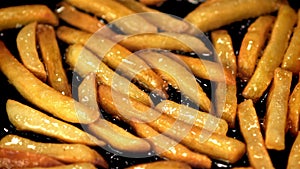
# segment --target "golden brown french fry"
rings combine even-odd
[[[188,14],[185,18],[185,20],[197,26],[200,30],[204,32],[215,29],[228,24],[245,19],[259,16],[265,14],[270,13],[278,9],[280,1],[276,0],[266,0],[262,1],[258,0],[246,0],[242,1],[236,0],[223,0],[219,1],[218,0],[214,1],[209,1],[205,3],[200,4],[196,9]]]
[[[144,123],[136,122],[138,123],[131,122],[130,124],[135,130],[139,136],[145,138],[151,143],[154,150],[158,155],[164,158],[177,161],[184,162],[196,168],[211,168],[211,164],[212,164],[211,160],[206,156],[201,154],[190,151],[188,148],[172,139],[166,136],[162,135],[156,131],[148,125]]]
[[[36,76],[43,81],[46,81],[47,77],[47,76],[44,65],[39,58],[39,57],[36,46],[36,32],[37,22],[32,22],[21,29],[17,36],[17,45],[20,56],[21,59],[25,67],[29,70]]]
[[[300,106],[300,83],[299,81],[293,90],[292,93],[289,98],[288,109],[288,126],[290,133],[294,136],[296,136],[297,135],[299,130]]]
[[[50,157],[43,155],[30,152],[23,151],[19,151],[5,148],[0,148],[0,168],[15,168],[34,167],[39,166],[46,167],[50,167],[54,166],[63,165],[61,162],[51,157]]]
[[[209,99],[206,94],[202,89],[200,85],[196,82],[196,80],[193,75],[186,67],[179,63],[178,63],[171,58],[163,54],[157,52],[149,51],[142,51],[137,53],[140,57],[146,61],[159,75],[176,89],[180,91],[186,96],[194,102],[199,105],[199,107],[203,110],[207,112],[210,112],[211,104]],[[176,57],[175,55],[169,53],[171,56]]]
[[[121,93],[129,95],[130,98],[136,99],[144,104],[151,106],[153,104],[150,98],[147,94],[132,83],[124,77],[120,76],[112,70],[102,62],[92,53],[79,44],[71,45],[67,50],[66,57],[66,62],[77,72],[84,77],[91,72],[95,72],[97,76],[97,82],[103,84],[110,86],[115,90]]]
[[[47,143],[37,142],[15,135],[8,135],[4,137],[3,137],[0,142],[0,147],[18,151],[22,151],[26,152],[35,153],[51,157],[65,163],[77,163],[88,162],[100,166],[107,168],[107,164],[101,155],[99,154],[94,150],[85,145],[81,144],[74,144],[52,143]]]
[[[57,117],[69,122],[76,123],[91,123],[97,120],[99,116],[99,113],[89,109],[85,106],[79,103],[72,98],[63,95],[54,89],[50,87],[38,79],[21,64],[12,55],[5,46],[1,40],[0,42],[0,69],[10,82],[24,98],[41,109]]]
[[[30,131],[45,135],[51,137],[70,143],[77,143],[90,145],[95,146],[104,146],[105,144],[104,142],[99,140],[93,136],[65,122],[58,120],[30,107],[13,100],[8,100],[6,106],[8,117],[11,123],[19,130],[26,131]]]
[[[132,15],[136,13],[127,8],[119,3],[115,1],[109,0],[89,0],[85,1],[77,0],[67,0],[65,1],[76,7],[86,11],[94,14],[99,17],[101,17],[109,22],[113,23],[115,25],[121,30],[127,34],[144,33],[157,32],[157,28],[145,20],[141,17],[137,15]],[[125,17],[129,15],[131,15],[130,17]],[[139,25],[144,25],[142,26]]]
[[[300,149],[300,136],[299,131],[297,135],[297,136],[294,142],[290,152],[288,160],[287,169],[292,169],[299,168],[300,166],[300,162],[299,164],[300,158],[300,153],[299,155]]]
[[[85,44],[93,34],[86,32],[78,30],[65,26],[61,26],[57,28],[56,33],[58,38],[63,41],[69,44],[74,44],[78,43],[81,44]]]
[[[56,36],[54,29],[52,26],[39,24],[37,27],[37,37],[41,51],[42,56],[47,72],[48,78],[48,82],[52,87],[60,92],[64,95],[72,97],[71,91],[65,71],[62,64],[62,58],[60,52],[60,50],[57,43]]]
[[[79,28],[82,30],[92,33],[94,33],[104,26],[104,23],[100,22],[98,19],[87,14],[79,11],[75,8],[69,4],[65,2],[62,2],[57,5],[59,6],[56,11],[56,12],[60,18],[71,25]]]
[[[255,169],[251,167],[233,167],[235,168],[231,168],[234,169]]]
[[[130,167],[125,168],[128,169],[163,169],[161,168],[166,169],[190,169],[192,168],[188,165],[182,162],[174,161],[156,161],[158,162],[153,162],[142,164],[135,165]]]
[[[238,58],[238,76],[243,79],[246,80],[250,79],[254,71],[258,57],[261,55],[262,51],[268,36],[267,36],[271,29],[274,21],[276,19],[272,16],[268,15],[266,16],[261,16],[255,20],[255,22],[251,24],[249,28],[248,27],[247,32],[245,35],[240,48]]]
[[[44,23],[51,24],[55,26],[58,25],[58,20],[54,13],[46,6],[44,5],[23,5],[19,6],[15,6],[11,7],[3,8],[0,9],[0,19],[1,17],[0,24],[0,31],[6,29],[14,28],[18,28],[22,26],[30,23],[36,21],[40,23]]]
[[[263,94],[268,87],[271,82],[274,75],[274,70],[279,66],[282,61],[285,51],[288,45],[289,38],[291,34],[292,30],[297,18],[297,16],[295,12],[292,8],[287,5],[282,5],[279,10],[277,18],[274,24],[270,40],[266,47],[260,60],[259,61],[254,73],[250,80],[244,89],[242,94],[245,98],[252,99],[255,101],[259,99]]]
[[[26,168],[28,167],[22,169],[97,169],[93,164],[89,163],[76,163],[74,164],[62,165],[54,167],[40,167]]]
[[[132,99],[128,99],[127,96],[122,95],[114,91],[108,86],[101,85],[99,88],[99,93],[100,97],[99,101],[102,108],[107,112],[113,115],[119,116],[121,118],[125,121],[131,121],[136,122],[135,119],[139,121],[145,122],[156,130],[173,139],[181,143],[191,149],[203,154],[207,155],[212,158],[228,162],[233,163],[240,159],[245,152],[245,147],[244,143],[232,138],[225,136],[218,135],[203,129],[183,122],[175,119],[163,114],[161,114],[153,109]]]
[[[226,134],[228,130],[228,125],[226,121],[222,119],[220,119],[212,115],[205,112],[202,112],[187,106],[179,104],[175,102],[169,100],[165,100],[156,105],[155,109],[160,112],[168,115],[174,118],[194,125],[209,131],[222,135],[226,135]]]
[[[265,125],[265,144],[268,149],[283,150],[285,149],[285,132],[287,119],[288,103],[292,78],[292,72],[287,71],[280,68],[276,68],[274,73],[274,77],[273,81],[267,100],[267,105]]]
[[[140,2],[146,5],[160,5],[166,0],[139,0]]]
[[[250,163],[253,168],[274,168],[272,162],[265,146],[263,137],[261,133],[259,121],[252,100],[251,101],[250,99],[243,102],[238,105],[238,116],[240,128],[242,134],[245,140],[247,148],[247,152],[248,158]]]

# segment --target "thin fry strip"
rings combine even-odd
[[[125,169],[149,169],[147,168],[154,169],[163,169],[161,168],[168,169],[190,169],[192,168],[188,165],[182,162],[174,161],[155,161],[157,162],[152,162],[148,163],[133,165],[135,166],[128,167]]]
[[[291,134],[295,136],[297,135],[299,130],[300,112],[300,81],[299,81],[293,90],[292,94],[290,95],[289,100],[288,107],[289,105],[288,112],[288,116],[289,130]]]
[[[272,16],[268,15],[269,16],[261,16],[252,23],[248,29],[246,34],[243,40],[239,51],[238,62],[238,76],[246,80],[250,79],[254,71],[258,57],[260,56],[263,48],[268,36],[267,36],[271,29],[274,21],[276,19]]]
[[[48,76],[48,81],[50,85],[51,86],[55,89],[62,93],[64,95],[68,96],[72,96],[71,91],[65,71],[62,64],[62,58],[60,52],[60,50],[57,43],[56,36],[54,29],[52,26],[39,24],[37,28],[37,36],[42,55],[42,57],[46,67]]]
[[[276,20],[272,31],[271,38],[260,60],[259,61],[254,73],[247,85],[244,89],[242,93],[243,96],[248,99],[252,99],[255,101],[259,99],[263,94],[268,87],[271,82],[274,75],[274,71],[281,63],[284,56],[284,53],[288,45],[289,38],[291,34],[292,30],[297,18],[297,16],[295,12],[292,8],[287,5],[282,5],[279,10],[278,15]]]
[[[253,168],[270,168],[268,169],[274,168],[272,162],[265,146],[263,137],[261,133],[259,121],[252,100],[246,100],[238,105],[238,115],[239,123],[241,131],[246,143],[247,149],[248,158],[250,163]]]
[[[27,25],[23,28],[21,30],[18,34],[17,37],[17,45],[20,56],[21,59],[25,67],[38,77],[40,79],[43,81],[46,81],[47,77],[46,71],[44,66],[39,57],[36,46],[36,32],[37,22],[34,22]]]
[[[89,163],[77,163],[73,164],[63,165],[52,167],[40,167],[26,168],[22,168],[25,169],[97,169],[93,164]]]
[[[85,145],[81,144],[74,144],[52,143],[47,143],[37,142],[15,135],[8,135],[4,137],[3,137],[0,142],[0,147],[3,148],[7,148],[13,150],[29,152],[35,153],[48,156],[56,159],[62,162],[67,163],[72,163],[89,162],[99,166],[106,167],[107,169],[107,164],[104,160],[103,157],[94,150]]]
[[[21,64],[12,55],[5,46],[3,42],[0,41],[0,69],[10,82],[24,98],[41,109],[52,114],[53,115],[66,121],[74,123],[85,123],[83,124],[91,123],[97,120],[99,116],[98,112],[93,111],[84,106],[76,101],[72,98],[63,95],[54,89],[44,83],[37,78],[30,72]]]
[[[3,8],[0,9],[0,19],[1,17],[0,24],[0,31],[6,29],[14,28],[18,28],[22,26],[30,23],[36,21],[40,23],[46,23],[51,24],[55,26],[58,25],[58,20],[54,13],[46,6],[44,5],[24,5],[22,6],[18,6]]]
[[[245,19],[259,16],[265,14],[270,13],[278,9],[279,5],[279,1],[275,0],[263,0],[265,1],[257,0],[245,0],[241,1],[237,0],[220,0],[222,1],[215,0],[217,1],[210,1],[203,3],[197,7],[194,11],[190,12],[185,18],[185,20],[197,26],[200,30],[204,32],[215,29],[228,24]]]
[[[56,33],[58,38],[63,41],[69,44],[85,44],[93,34],[86,32],[78,30],[65,26],[61,26],[57,28]]]
[[[288,160],[287,169],[292,169],[299,168],[300,166],[300,162],[299,164],[300,158],[300,153],[299,155],[300,149],[300,136],[299,131],[297,135],[297,136],[294,142],[290,152]]]
[[[233,163],[240,159],[245,152],[245,147],[244,143],[229,137],[225,136],[218,135],[201,128],[191,125],[175,119],[163,114],[161,114],[153,109],[134,100],[128,99],[128,97],[114,91],[110,87],[101,85],[99,88],[99,101],[102,108],[107,112],[113,115],[118,116],[124,120],[128,122],[132,121],[136,122],[135,118],[139,121],[145,122],[158,131],[177,141],[179,141],[184,145],[197,152],[202,153],[210,157],[224,161],[228,162]]]
[[[167,0],[139,0],[140,2],[146,5],[160,5],[165,1]]]
[[[144,123],[138,123],[140,122],[135,123],[131,122],[130,124],[135,130],[139,136],[145,138],[151,143],[154,150],[159,156],[172,160],[183,162],[184,162],[196,168],[211,168],[211,164],[212,164],[211,160],[206,156],[201,154],[190,151],[187,147],[163,135],[161,135],[156,131],[148,125]]]
[[[265,124],[265,144],[268,149],[283,150],[285,149],[285,131],[287,119],[288,103],[292,78],[292,72],[287,71],[280,68],[276,68],[274,74],[274,79],[267,100],[267,108]]]

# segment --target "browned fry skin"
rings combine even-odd
[[[144,105],[137,101],[128,99],[127,96],[122,95],[112,90],[107,86],[100,86],[99,89],[100,100],[99,101],[102,108],[107,112],[113,115],[121,117],[125,121],[130,122],[136,119],[145,122],[158,131],[177,141],[181,140],[180,141],[182,144],[195,151],[207,155],[212,158],[233,163],[240,159],[245,152],[245,147],[244,143],[229,137],[216,134],[200,128],[169,117],[154,110],[149,107]]]
[[[72,98],[63,95],[54,89],[50,87],[38,79],[21,64],[17,60],[8,50],[5,46],[3,42],[0,41],[0,69],[10,82],[25,99],[38,107],[43,110],[57,117],[69,122],[76,123],[82,123],[84,124],[91,123],[97,120],[99,116],[99,113],[89,109],[85,106],[79,103]]]
[[[299,168],[300,166],[300,162],[299,164],[300,158],[299,159],[300,155],[300,153],[299,155],[300,149],[300,136],[299,131],[297,135],[297,136],[294,142],[290,152],[288,160],[287,169],[292,169]]]
[[[210,1],[203,3],[197,7],[194,11],[190,12],[185,18],[185,20],[197,26],[200,30],[204,32],[215,29],[228,24],[241,20],[253,17],[256,17],[265,14],[270,13],[278,9],[279,5],[279,0],[263,0],[265,1],[257,0],[246,0],[242,1],[236,0],[222,0],[220,1],[216,0],[214,1]]]
[[[51,143],[47,143],[37,142],[15,135],[8,135],[4,137],[3,137],[0,142],[0,147],[18,151],[22,151],[44,155],[54,158],[62,162],[67,163],[75,163],[88,162],[100,166],[107,168],[107,164],[104,160],[103,157],[94,150],[85,145],[81,144],[73,144]]]
[[[8,29],[13,28],[18,28],[24,25],[28,24],[32,22],[37,21],[40,23],[45,23],[50,24],[55,26],[58,25],[58,20],[54,13],[46,6],[44,5],[23,5],[19,6],[18,6],[3,8],[0,9],[0,19],[1,17],[0,24],[0,30]]]
[[[35,167],[51,167],[55,166],[64,165],[61,162],[51,157],[44,155],[34,153],[25,151],[21,151],[4,148],[0,148],[0,168],[16,168]]]
[[[139,0],[140,2],[146,5],[160,5],[166,0]]]
[[[288,118],[288,125],[290,125],[289,128],[290,133],[295,136],[298,134],[299,128],[300,109],[300,81],[299,81],[293,90],[293,91],[289,98]]]
[[[260,60],[259,61],[254,73],[247,85],[243,90],[242,94],[245,98],[252,99],[255,101],[259,99],[263,94],[268,87],[271,82],[274,75],[274,71],[281,63],[284,56],[284,53],[288,45],[289,38],[291,34],[292,30],[297,18],[297,16],[295,12],[292,8],[287,5],[282,5],[279,10],[278,15],[273,27],[270,40],[267,45]]]
[[[21,59],[25,67],[29,70],[36,76],[43,81],[46,81],[47,77],[47,76],[44,65],[39,58],[39,57],[36,46],[36,32],[37,22],[34,22],[29,24],[23,28],[21,30],[18,34],[17,39],[17,45],[20,56]]]
[[[269,16],[260,16],[254,23],[250,25],[244,38],[241,45],[238,58],[238,76],[243,79],[246,80],[250,79],[254,71],[258,57],[261,55],[262,51],[268,36],[267,36],[271,29],[274,21],[276,19],[272,16],[268,15]]]
[[[28,167],[22,169],[97,169],[93,164],[89,163],[76,163],[74,164],[62,165],[54,167],[40,167],[26,168]]]
[[[238,105],[238,117],[239,121],[240,129],[244,138],[246,142],[248,159],[249,159],[250,163],[253,168],[270,168],[268,169],[274,168],[272,162],[268,153],[265,146],[263,137],[261,133],[259,121],[256,112],[255,108],[254,108],[252,100],[246,100]]]
[[[290,92],[290,88],[292,79],[292,72],[287,71],[280,68],[275,69],[273,82],[267,99],[267,108],[265,124],[265,144],[268,149],[283,150],[285,149],[285,132],[287,117],[288,105],[288,101]]]
[[[64,95],[72,97],[71,91],[65,71],[62,64],[62,58],[60,52],[60,50],[57,43],[56,36],[55,32],[52,26],[39,24],[37,28],[37,36],[42,55],[43,61],[46,67],[48,75],[48,81],[51,86],[55,89],[62,93]]]
[[[139,136],[145,138],[151,143],[154,150],[159,156],[172,160],[184,162],[196,168],[211,168],[211,161],[207,156],[197,153],[191,151],[185,146],[172,139],[161,134],[156,131],[148,125],[144,123],[136,122],[138,123],[131,122],[130,124],[135,130]]]
[[[78,30],[65,26],[61,26],[57,28],[56,33],[58,38],[63,41],[69,44],[85,44],[88,40],[93,34],[86,32]]]
[[[188,165],[182,162],[174,161],[156,161],[158,162],[154,162],[148,163],[135,165],[130,167],[125,168],[128,169],[163,169],[161,168],[166,169],[190,169],[192,168]]]

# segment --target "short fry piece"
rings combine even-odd
[[[190,169],[192,168],[188,165],[182,162],[174,161],[156,161],[158,162],[154,162],[148,163],[135,165],[135,166],[128,167],[125,169],[163,169],[161,168],[166,169]]]
[[[73,144],[51,143],[45,143],[37,142],[15,135],[8,135],[4,137],[3,137],[0,142],[0,147],[3,148],[7,148],[12,150],[30,152],[48,156],[58,160],[65,163],[76,163],[87,162],[92,163],[99,166],[106,167],[107,167],[107,165],[102,156],[87,146],[82,144]]]
[[[21,64],[12,55],[5,46],[3,42],[0,41],[0,69],[10,82],[18,91],[24,98],[38,107],[66,121],[77,123],[91,123],[98,119],[99,113],[91,110],[76,101],[72,98],[63,95],[54,89],[50,87],[38,79]]]
[[[290,152],[288,160],[287,169],[292,169],[299,168],[300,166],[300,162],[299,164],[300,158],[300,153],[299,155],[300,149],[300,135],[299,132],[294,142]]]
[[[251,24],[242,42],[239,53],[238,60],[238,76],[245,80],[246,80],[250,79],[254,71],[256,64],[256,62],[261,53],[268,36],[267,36],[272,27],[273,23],[275,19],[273,16],[267,15],[269,16],[260,16],[255,22]]]
[[[46,23],[51,24],[55,26],[58,25],[58,20],[54,13],[46,6],[44,5],[25,5],[21,6],[17,6],[4,8],[0,9],[0,19],[1,17],[0,24],[0,31],[6,29],[14,28],[18,28],[24,25],[28,24],[32,22],[37,21],[40,23]]]
[[[93,164],[89,163],[76,163],[74,164],[62,165],[54,167],[40,167],[26,168],[22,168],[25,169],[97,169]]]
[[[17,39],[17,45],[20,56],[21,59],[25,67],[29,70],[36,76],[43,81],[46,81],[47,77],[47,75],[45,69],[44,64],[40,61],[36,46],[36,32],[37,22],[34,22],[27,25],[23,28],[21,30],[18,34]]]
[[[238,117],[241,131],[244,138],[246,142],[248,159],[250,163],[253,168],[267,168],[269,169],[274,168],[271,160],[264,143],[263,137],[260,130],[260,126],[252,100],[246,100],[238,105]]]
[[[290,88],[292,79],[292,72],[287,71],[280,68],[276,68],[274,74],[274,79],[267,99],[267,103],[266,122],[265,127],[266,125],[265,138],[265,144],[268,149],[283,150],[285,149],[285,132],[287,117],[288,105],[288,101],[290,92]]]
[[[271,82],[274,75],[274,70],[279,66],[282,61],[285,51],[288,45],[289,38],[291,34],[292,30],[297,18],[297,16],[295,12],[292,8],[287,5],[281,5],[279,12],[272,31],[271,38],[260,60],[259,61],[255,71],[253,75],[245,88],[242,93],[245,98],[252,99],[255,101],[259,99],[263,94],[268,87]],[[258,5],[261,6],[261,4]]]
[[[55,89],[62,93],[64,95],[72,97],[71,91],[65,71],[62,64],[62,58],[60,52],[60,50],[57,43],[56,36],[54,29],[52,26],[39,24],[37,30],[37,36],[41,51],[43,60],[45,64],[47,70],[48,76],[48,81],[50,85],[51,86]]]
[[[289,98],[289,100],[288,107],[289,105],[288,112],[288,122],[290,126],[289,127],[289,131],[290,131],[292,135],[296,136],[297,135],[299,130],[300,106],[300,80],[295,87],[292,93]]]
[[[97,146],[101,146],[105,145],[105,143],[97,139],[93,136],[69,124],[46,115],[39,111],[13,100],[8,100],[6,106],[8,117],[10,121],[17,129],[26,131],[30,131],[56,138],[57,139],[71,143],[77,143],[90,145]]]

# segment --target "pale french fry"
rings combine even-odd
[[[22,169],[97,169],[93,164],[89,163],[76,163],[76,164],[60,165],[61,166],[51,167],[40,167],[26,168],[28,167]]]
[[[0,19],[1,17],[0,24],[0,31],[6,29],[14,28],[18,28],[22,26],[30,23],[36,21],[40,23],[44,23],[51,24],[55,26],[58,25],[58,20],[54,13],[46,6],[44,5],[23,5],[19,6],[15,6],[11,7],[3,8],[0,9]]]
[[[21,59],[25,67],[29,70],[36,76],[43,81],[46,81],[47,77],[47,76],[44,65],[39,58],[39,57],[36,46],[36,32],[37,22],[32,22],[21,29],[17,36],[17,45],[20,56]]]
[[[266,0],[262,1],[258,0],[246,0],[242,1],[236,0],[223,0],[219,1],[217,0],[215,1],[209,1],[200,5],[193,11],[188,14],[185,18],[185,20],[193,24],[197,27],[204,32],[212,30],[231,23],[245,19],[259,16],[265,14],[270,13],[277,10],[280,4],[278,0]]]
[[[115,149],[121,151],[132,152],[130,153],[137,152],[145,152],[149,151],[151,147],[150,147],[149,143],[144,140],[133,135],[122,128],[104,119],[100,119],[95,122],[87,126],[88,130],[94,134],[97,137],[111,145]],[[97,101],[97,96],[98,94],[96,80],[96,74],[92,73],[86,76],[78,88],[78,97],[79,101],[92,109],[100,112]]]
[[[45,135],[51,137],[70,143],[77,143],[90,145],[95,146],[104,146],[105,144],[104,142],[99,140],[93,136],[65,122],[58,120],[43,113],[39,111],[13,100],[8,100],[6,106],[8,117],[11,123],[19,130],[26,131],[30,131]]]
[[[146,5],[160,5],[166,0],[139,0],[140,2]]]
[[[191,72],[184,66],[179,63],[178,63],[171,58],[163,54],[157,52],[149,51],[142,51],[137,53],[140,57],[146,61],[159,75],[176,89],[180,91],[186,96],[194,102],[199,105],[199,107],[203,110],[207,112],[211,112],[211,104],[209,99],[206,94],[202,89],[200,85],[196,82],[196,80]]]
[[[174,161],[156,161],[158,162],[154,162],[148,163],[135,165],[135,166],[128,167],[125,169],[163,169],[161,168],[166,169],[191,169],[191,167],[189,165],[182,162]]]
[[[66,2],[70,3],[76,7],[91,13],[95,14],[95,15],[104,19],[112,23],[118,27],[121,30],[127,34],[144,33],[157,32],[157,28],[145,20],[141,17],[137,15],[132,15],[136,13],[127,8],[119,3],[115,1],[109,0],[88,0],[84,1],[78,0],[66,0]],[[125,17],[129,15],[131,15],[130,17]]]
[[[48,82],[52,87],[60,92],[64,95],[72,97],[71,91],[65,71],[62,64],[62,58],[60,52],[60,50],[57,43],[56,36],[54,29],[52,26],[39,24],[37,27],[37,36],[38,42],[40,47],[43,60],[44,63],[47,71],[48,78]]]
[[[288,109],[288,122],[289,126],[288,126],[290,133],[294,136],[296,136],[297,135],[299,130],[300,106],[300,83],[299,81],[293,90],[292,93],[289,98]]]
[[[245,147],[244,143],[232,138],[225,136],[218,135],[203,129],[183,122],[175,119],[163,114],[161,114],[153,109],[132,99],[128,99],[127,96],[123,95],[114,91],[108,86],[101,85],[99,88],[99,101],[102,108],[107,112],[113,115],[118,116],[124,120],[130,123],[131,121],[136,122],[135,119],[139,121],[145,122],[156,130],[181,143],[191,149],[203,154],[207,155],[212,158],[228,162],[233,163],[240,159],[245,152]]]
[[[272,84],[267,100],[267,105],[265,125],[265,144],[268,149],[283,150],[285,149],[285,132],[287,119],[288,103],[292,78],[292,72],[287,71],[280,68],[276,68],[274,74],[273,84]]]
[[[77,163],[88,162],[100,166],[107,168],[107,164],[101,155],[99,154],[94,150],[85,145],[81,144],[74,144],[52,143],[47,143],[37,142],[15,135],[8,135],[4,137],[3,137],[0,142],[0,147],[18,151],[22,151],[26,152],[35,153],[51,157],[65,163]]]
[[[300,158],[300,153],[299,155],[300,149],[300,136],[299,131],[297,135],[297,136],[294,142],[290,152],[288,160],[287,169],[292,169],[299,168],[300,166],[300,162],[299,164]]]
[[[176,119],[183,121],[187,123],[190,123],[194,125],[209,131],[222,135],[226,135],[226,134],[228,130],[228,125],[226,121],[222,119],[220,119],[212,115],[205,112],[202,112],[184,105],[179,104],[175,102],[169,100],[165,100],[156,105],[155,109],[160,112],[168,115]],[[193,121],[190,120],[192,117]]]
[[[66,57],[66,62],[77,72],[84,77],[91,72],[95,72],[97,76],[97,82],[103,84],[110,86],[115,90],[121,92],[119,93],[128,94],[132,98],[137,100],[145,104],[150,106],[153,104],[149,96],[145,92],[141,90],[136,86],[124,77],[120,76],[103,63],[92,53],[79,44],[71,45],[67,50]]]
[[[0,69],[10,82],[24,98],[41,109],[48,112],[57,117],[69,122],[76,123],[91,123],[95,121],[99,118],[99,113],[89,109],[85,106],[79,103],[72,98],[63,95],[54,89],[50,87],[38,79],[21,64],[12,55],[5,46],[1,40],[0,43]]]
[[[243,40],[239,51],[238,60],[238,76],[243,79],[246,80],[250,79],[254,71],[258,57],[261,55],[262,51],[268,36],[267,36],[271,29],[274,21],[276,19],[272,16],[268,15],[266,16],[261,16],[255,20],[255,22],[251,24],[247,31]]]
[[[78,43],[81,44],[85,44],[93,34],[86,32],[78,30],[65,26],[61,26],[57,28],[56,33],[58,38],[63,41],[69,44],[74,44]]]
[[[261,58],[259,61],[254,73],[247,85],[244,89],[242,93],[243,96],[248,99],[252,99],[255,101],[259,99],[263,94],[268,87],[272,80],[274,74],[274,70],[279,66],[282,61],[285,51],[288,45],[289,38],[291,34],[292,30],[297,18],[297,16],[295,12],[292,8],[287,5],[282,5],[279,10],[278,15],[273,27],[270,40],[267,45],[266,49],[265,49]]]
[[[79,28],[82,30],[92,33],[94,33],[104,26],[104,23],[100,22],[98,19],[87,14],[79,11],[77,9],[65,2],[58,3],[59,7],[56,11],[59,17],[60,18],[71,25]]]
[[[293,35],[290,42],[282,62],[281,67],[294,73],[295,74],[299,73],[300,71],[300,47],[299,49],[300,41],[300,10],[298,10],[298,19],[297,26],[298,27],[294,28]]]
[[[211,164],[212,164],[211,160],[206,156],[201,154],[190,151],[188,148],[172,139],[163,135],[161,135],[147,124],[136,122],[138,123],[131,122],[130,124],[135,130],[139,136],[145,138],[151,143],[154,150],[159,156],[172,160],[184,162],[196,168],[211,168]]]
[[[246,100],[238,105],[238,117],[239,121],[240,129],[245,140],[247,148],[247,152],[248,158],[250,163],[253,168],[274,168],[272,162],[265,146],[263,137],[261,133],[259,121],[252,100]]]
[[[63,165],[61,162],[51,157],[50,157],[43,155],[30,152],[13,150],[12,149],[0,148],[0,168],[9,168],[7,169],[14,168],[34,167],[39,166],[46,167],[50,167],[54,166]]]

